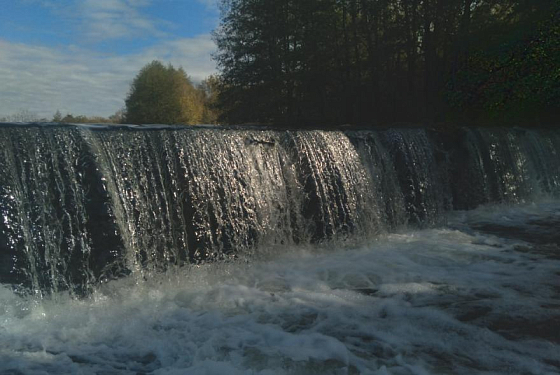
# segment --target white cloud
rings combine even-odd
[[[86,0],[75,7],[83,20],[81,27],[84,27],[85,35],[92,40],[97,41],[109,39],[119,39],[146,36],[144,35],[164,37],[165,33],[160,29],[164,22],[149,17],[143,14],[139,9],[147,6],[150,2],[146,0]]]
[[[0,39],[0,81],[2,85],[0,92],[0,115],[9,115],[21,109],[29,110],[41,116],[50,117],[58,108],[63,114],[70,113],[90,116],[95,115],[108,116],[122,107],[131,82],[142,66],[155,59],[172,63],[175,67],[182,66],[196,83],[215,71],[215,65],[210,56],[216,47],[208,34],[195,37],[166,41],[135,54],[120,56],[97,53],[74,46],[59,48],[52,48],[12,43]]]
[[[31,3],[35,3],[52,11],[59,19],[69,24],[84,38],[90,42],[98,42],[109,40],[129,39],[143,37],[164,37],[168,35],[165,30],[173,27],[172,23],[153,17],[142,9],[151,5],[154,0],[71,0],[67,1],[53,0],[25,0]]]

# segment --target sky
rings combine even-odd
[[[21,111],[29,111],[40,117],[50,118],[58,110],[63,114],[108,117],[123,107],[131,82],[144,65],[156,59],[177,67],[182,66],[195,84],[216,71],[216,65],[211,56],[217,50],[210,34],[219,22],[218,0],[0,0],[0,117],[8,116]]]

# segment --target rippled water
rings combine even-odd
[[[221,264],[173,270],[145,281],[127,278],[102,285],[87,299],[72,299],[60,293],[39,301],[14,295],[9,289],[0,287],[0,374],[556,374],[560,373],[560,255],[559,247],[560,202],[549,202],[519,206],[487,206],[474,211],[453,213],[448,219],[448,225],[437,229],[411,230],[385,236],[360,248],[294,248],[274,249],[273,254],[243,264]]]

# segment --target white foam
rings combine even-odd
[[[426,374],[451,373],[552,374],[560,372],[558,358],[560,345],[549,336],[519,325],[546,324],[558,318],[560,261],[537,254],[517,251],[515,247],[526,243],[468,229],[471,222],[512,222],[521,225],[531,218],[558,213],[560,204],[550,202],[539,205],[483,208],[473,212],[456,214],[449,228],[421,230],[388,235],[362,248],[347,250],[311,250],[291,249],[284,254],[246,264],[221,264],[177,270],[140,283],[130,277],[103,285],[87,300],[74,300],[62,294],[37,302],[30,298],[21,298],[0,286],[0,373],[47,374],[131,374],[142,373],[165,374]]]

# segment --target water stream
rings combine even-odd
[[[0,374],[285,374],[467,374],[478,373],[531,374],[560,374],[560,258],[558,230],[560,226],[560,132],[552,129],[460,129],[437,131],[415,128],[339,131],[286,131],[253,128],[64,126],[0,124]]]

